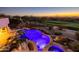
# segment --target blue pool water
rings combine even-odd
[[[23,29],[25,30],[21,30],[25,33],[20,36],[21,39],[25,38],[29,38],[27,39],[30,40],[36,43],[37,47],[39,51],[43,51],[42,50],[48,43],[49,45],[50,39],[50,37],[49,36],[44,34],[39,30],[33,29],[28,29],[30,30]]]
[[[64,52],[64,51],[61,47],[57,45],[55,45],[51,46],[48,50],[48,51],[59,52]]]

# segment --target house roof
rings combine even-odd
[[[7,18],[1,18],[0,21],[0,28],[3,27],[7,26],[9,23],[9,19]]]

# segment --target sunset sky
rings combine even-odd
[[[26,15],[39,16],[79,16],[79,8],[77,7],[0,7],[0,11],[1,15],[3,12],[3,14],[14,15]]]

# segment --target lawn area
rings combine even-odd
[[[74,22],[70,22],[60,21],[47,21],[43,23],[49,26],[60,26],[73,28],[79,30],[79,23],[77,22],[78,23]]]

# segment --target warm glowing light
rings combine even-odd
[[[34,16],[63,16],[61,17],[66,16],[79,16],[79,12],[59,12],[61,13],[57,12],[59,13],[42,13],[34,14]]]
[[[11,36],[10,35],[9,31],[7,27],[3,28],[1,28],[0,31],[0,46],[5,45],[7,43],[7,39]]]
[[[0,47],[4,46],[7,42],[9,37],[10,37],[10,33],[8,25],[9,23],[9,19],[7,18],[0,18]]]

